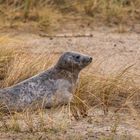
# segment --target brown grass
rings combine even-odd
[[[75,95],[74,102],[72,102],[72,108],[73,114],[75,117],[79,117],[78,114],[82,114],[80,115],[85,116],[87,115],[86,112],[90,107],[91,106],[98,107],[96,108],[101,107],[103,110],[106,115],[110,107],[113,107],[115,110],[117,112],[121,110],[125,110],[129,111],[133,114],[134,113],[133,111],[136,110],[135,112],[136,112],[139,110],[139,106],[137,109],[137,107],[139,103],[138,98],[139,100],[139,94],[140,90],[139,86],[136,86],[133,80],[133,76],[129,73],[129,69],[131,69],[131,66],[129,66],[119,73],[115,74],[117,75],[107,76],[107,77],[95,74],[91,74],[91,73],[88,74],[86,73],[82,75],[79,86],[76,91]],[[132,112],[131,106],[134,109]]]
[[[7,25],[11,27],[18,26],[22,26],[21,22],[32,22],[36,23],[39,28],[46,31],[47,30],[51,28],[57,28],[57,26],[66,18],[69,22],[69,16],[74,16],[75,20],[80,14],[81,19],[88,20],[88,17],[90,17],[94,23],[101,23],[109,25],[120,25],[118,26],[132,25],[135,23],[139,23],[140,17],[140,11],[139,9],[140,5],[140,1],[138,0],[109,0],[111,1],[105,0],[85,0],[87,1],[79,0],[73,1],[67,0],[69,1],[63,0],[55,0],[51,1],[43,0],[45,1],[37,0],[23,0],[18,0],[20,1],[12,0],[8,0],[6,1],[2,1],[0,4],[0,16],[2,20],[0,22],[1,25]]]
[[[138,6],[140,4],[138,0],[131,1],[127,0],[109,0],[111,1],[105,0],[106,1],[98,0],[100,1],[96,0],[90,1],[90,0],[87,3],[86,7],[85,5],[85,11],[88,15],[101,18],[105,21],[107,22],[116,24],[121,23],[128,23],[130,19],[136,19],[137,14],[134,12],[137,11],[138,9],[137,5]]]

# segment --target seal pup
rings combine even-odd
[[[92,62],[92,57],[80,53],[74,52],[64,52],[60,57],[57,63],[51,68],[34,76],[19,83],[10,87],[3,89],[0,90],[0,103],[4,104],[5,105],[10,109],[22,110],[33,104],[33,107],[35,103],[36,103],[44,108],[50,108],[55,106],[68,104],[71,100],[72,99],[74,90],[75,90],[78,77],[80,71]]]

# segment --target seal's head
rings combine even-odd
[[[75,52],[64,52],[66,53],[62,53],[64,54],[60,57],[56,66],[62,69],[68,70],[71,71],[77,70],[79,71],[81,70],[92,62],[92,57],[90,56]]]

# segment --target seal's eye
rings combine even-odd
[[[79,60],[80,58],[80,56],[78,54],[76,57],[76,60]]]

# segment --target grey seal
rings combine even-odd
[[[0,103],[5,105],[8,109],[21,110],[30,106],[31,105],[35,106],[35,104],[44,108],[48,108],[55,107],[55,106],[68,104],[71,100],[73,96],[74,90],[75,90],[78,78],[79,72],[88,65],[92,62],[92,57],[90,56],[75,52],[64,52],[60,57],[57,63],[51,68],[34,76],[19,83],[10,87],[5,88],[0,90]]]

